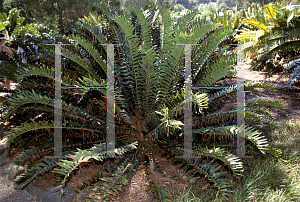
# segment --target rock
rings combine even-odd
[[[6,142],[1,144],[0,145],[0,156],[3,155],[4,151],[5,153]]]
[[[76,195],[77,202],[78,201],[85,201],[83,200],[84,196],[84,192],[82,190],[80,193]]]
[[[65,193],[61,194],[61,188],[59,187],[48,187],[50,188],[46,188],[45,191],[40,192],[36,197],[36,202],[71,202],[73,197],[75,194],[74,190],[72,188],[68,187],[63,188],[64,192]],[[55,188],[54,189],[54,190],[51,189]]]
[[[30,184],[25,188],[28,193],[32,195],[36,195],[45,190],[32,184]]]
[[[10,170],[15,166],[17,166],[13,163],[10,163],[8,164],[2,168],[1,173],[4,174],[8,174],[9,170]]]
[[[79,192],[81,193],[76,194],[74,198],[74,201],[86,201],[85,199],[90,195],[89,191],[95,188],[93,187],[95,186],[89,186],[87,187],[83,190]]]
[[[0,138],[4,137],[4,132],[6,131],[5,127],[3,123],[1,123],[0,126]],[[0,155],[1,155],[1,154],[0,153]]]
[[[23,166],[19,166],[15,164],[12,165],[14,165],[8,172],[8,178],[11,182],[12,181],[19,175],[20,175],[25,172],[27,168]]]
[[[0,159],[0,166],[2,166],[6,164],[7,158],[5,154],[1,156]]]

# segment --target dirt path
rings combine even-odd
[[[133,176],[129,183],[130,184],[123,188],[121,195],[115,200],[121,202],[125,201],[132,202],[141,202],[156,201],[154,197],[153,198],[153,194],[149,193],[151,188],[148,181],[146,174],[145,166],[141,165],[142,166],[138,166],[137,170],[133,173]]]
[[[300,115],[300,87],[299,82],[291,86],[293,87],[289,90],[284,83],[287,79],[281,79],[277,82],[274,81],[278,78],[278,75],[275,75],[270,78],[266,77],[267,73],[262,72],[258,71],[251,71],[247,68],[246,71],[245,77],[247,81],[255,80],[259,80],[266,81],[273,84],[277,90],[277,92],[271,92],[263,90],[261,94],[261,97],[266,98],[279,99],[283,99],[286,106],[285,105],[286,110],[281,110],[277,108],[270,108],[273,112],[274,118],[278,121],[280,121],[284,119],[291,120],[299,119]],[[246,92],[246,99],[260,97],[248,92]]]

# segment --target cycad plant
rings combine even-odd
[[[81,164],[96,161],[106,161],[106,100],[107,90],[100,88],[92,88],[91,86],[102,86],[106,84],[107,74],[107,48],[104,44],[122,44],[115,47],[115,72],[116,144],[115,155],[122,159],[116,159],[117,166],[110,170],[110,177],[102,178],[91,199],[107,200],[108,195],[116,195],[121,186],[128,183],[131,173],[139,161],[139,156],[146,156],[154,162],[159,150],[165,150],[186,168],[194,171],[188,183],[195,184],[203,175],[211,183],[210,187],[218,190],[225,199],[231,194],[232,180],[224,179],[225,172],[220,171],[221,166],[225,165],[229,172],[235,176],[241,175],[243,167],[239,158],[221,148],[209,148],[199,144],[193,145],[193,154],[200,157],[195,159],[175,158],[183,152],[183,123],[185,96],[184,90],[185,50],[183,44],[192,44],[192,85],[205,87],[218,85],[219,81],[233,75],[233,66],[236,61],[236,54],[225,54],[226,47],[220,46],[233,32],[230,27],[207,22],[203,19],[195,18],[197,11],[193,10],[176,21],[171,19],[169,11],[162,9],[145,11],[135,8],[120,11],[100,4],[95,4],[100,16],[92,15],[82,20],[76,25],[76,33],[68,38],[64,37],[57,38],[57,41],[73,44],[62,49],[63,63],[62,86],[90,86],[90,88],[82,89],[62,89],[63,129],[64,156],[60,158],[42,158],[46,155],[53,155],[53,129],[54,68],[49,66],[21,65],[15,76],[20,83],[14,94],[8,95],[3,107],[6,112],[4,119],[14,120],[17,129],[6,133],[8,152],[17,147],[24,150],[16,162],[21,164],[33,158],[37,159],[26,172],[15,180],[16,189],[23,189],[40,174],[53,170],[61,181],[61,186],[65,186],[71,175]],[[201,143],[204,136],[213,134],[224,139],[236,136],[236,89],[233,84],[229,89],[213,90],[206,88],[193,90],[192,100],[193,104],[193,130],[195,142]],[[282,108],[282,102],[263,99],[248,100],[245,105],[247,125],[244,132],[248,143],[263,153],[269,152],[277,157],[280,152],[269,147],[265,138],[254,128],[258,125],[273,125],[275,123],[264,117],[271,117],[270,111],[265,106],[274,106]],[[260,82],[246,82],[246,89],[257,93],[255,87],[263,87],[271,90],[275,89],[268,84]],[[227,101],[232,101],[233,105],[223,107]],[[54,60],[53,52],[47,51],[51,55]]]
[[[222,8],[218,8],[215,12],[210,12],[209,14],[209,18],[214,22],[218,22],[224,25],[225,26],[231,26],[234,30],[239,29],[242,23],[242,17],[240,16],[240,12],[235,11],[231,9],[227,9],[223,7]]]
[[[263,7],[258,4],[254,4],[246,10],[242,10],[243,18],[243,25],[239,35],[235,38],[240,42],[248,42],[246,50],[253,60],[251,65],[253,70],[260,70],[267,71],[270,75],[278,73],[290,75],[289,81],[287,83],[289,87],[299,76],[299,70],[298,65],[294,65],[288,68],[288,63],[292,61],[297,62],[298,57],[299,43],[300,9],[291,5],[285,5],[284,1],[281,3],[276,2],[275,4],[271,3]]]
[[[19,16],[20,10],[16,9],[18,8],[14,8],[10,10],[8,14],[4,12],[0,13],[0,19],[1,25],[3,22],[5,26],[2,32],[3,33],[9,38],[9,40],[15,39],[17,38],[19,34],[31,33],[32,34],[37,33],[37,29],[35,28],[35,24],[28,24],[24,26],[22,25],[25,19],[26,18],[22,17]],[[1,30],[2,30],[2,26],[0,29]]]

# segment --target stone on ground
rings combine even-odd
[[[25,188],[28,193],[32,195],[36,195],[45,190],[32,184],[30,184]]]
[[[61,194],[61,188],[53,187],[48,187],[50,188],[46,188],[45,191],[40,192],[36,197],[36,202],[71,202],[73,197],[74,197],[75,193],[72,188],[68,187],[63,188],[64,192],[65,193]]]
[[[8,173],[8,178],[11,182],[12,181],[18,176],[25,172],[27,168],[26,167],[17,165],[12,163],[12,167],[11,168],[8,172],[7,175]]]
[[[0,156],[3,155],[4,151],[5,153],[6,142],[2,142],[4,143],[0,143]]]
[[[1,156],[0,159],[0,166],[2,166],[6,164],[7,158],[5,154]]]
[[[8,172],[16,165],[13,163],[9,163],[3,167],[1,171],[2,174],[8,174]]]

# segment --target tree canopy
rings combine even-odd
[[[58,32],[62,34],[68,31],[68,25],[65,21],[73,22],[78,20],[78,18],[83,18],[84,15],[88,15],[92,10],[91,4],[95,2],[100,2],[95,0],[85,0],[81,1],[77,0],[2,0],[2,11],[7,12],[13,8],[17,8],[21,10],[20,15],[26,18],[25,23],[30,23],[43,24],[44,32],[50,32],[51,30],[56,33]],[[121,1],[117,0],[110,0],[109,3],[110,5],[119,6]]]

